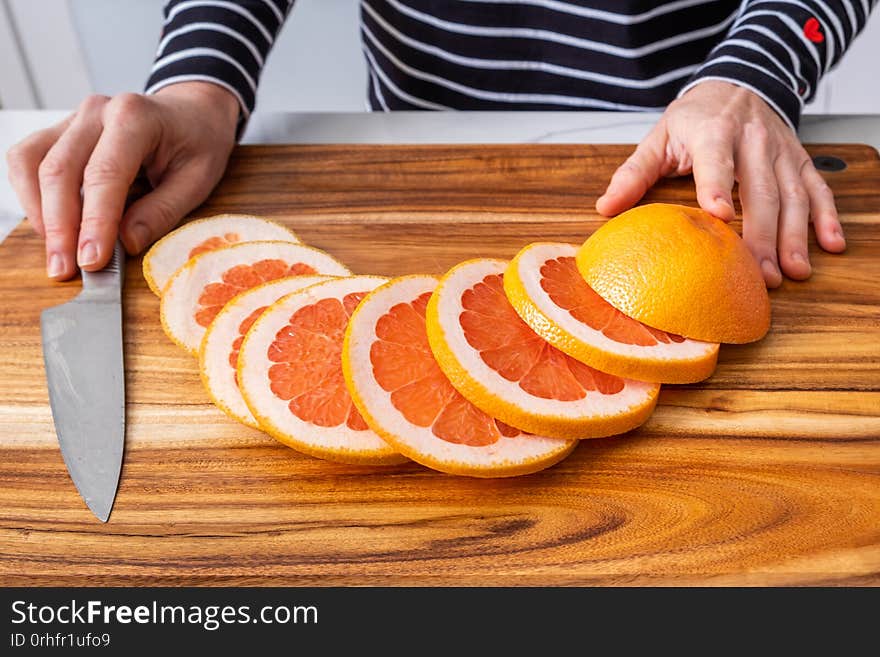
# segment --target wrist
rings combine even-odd
[[[184,101],[197,104],[201,107],[218,116],[220,121],[225,125],[233,127],[237,126],[242,109],[235,95],[220,85],[209,82],[191,81],[171,84],[162,88],[154,94],[158,97]]]
[[[749,72],[740,71],[735,63],[727,63],[717,64],[713,63],[702,71],[679,91],[678,98],[682,99],[710,95],[725,99],[725,104],[745,103],[750,106],[759,106],[768,110],[796,133],[800,114],[799,100],[796,94],[779,80],[773,77],[761,74],[751,78]]]

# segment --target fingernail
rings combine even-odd
[[[806,264],[806,260],[803,254],[795,251],[791,253],[791,257],[793,261],[804,264]]]
[[[91,241],[85,241],[80,247],[78,258],[78,265],[81,267],[89,266],[95,264],[98,259],[98,251],[96,245]]]
[[[143,224],[139,223],[135,223],[130,228],[129,232],[135,243],[135,250],[139,252],[147,245],[150,237],[149,229]]]
[[[765,279],[774,279],[780,275],[777,267],[774,262],[769,259],[764,259],[761,263],[761,268]]]
[[[844,240],[845,239],[841,228],[837,227],[839,228],[835,228],[833,232],[835,236],[842,240]]]
[[[47,264],[47,276],[50,278],[55,278],[63,274],[65,269],[63,256],[57,253],[50,254]]]
[[[719,196],[715,197],[714,201],[723,205],[731,209],[733,209],[733,207],[730,201],[729,202],[726,198]]]

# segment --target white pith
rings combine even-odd
[[[235,371],[229,363],[229,356],[232,350],[234,341],[240,336],[239,329],[242,322],[260,307],[269,306],[282,297],[311,285],[327,280],[326,276],[313,276],[308,275],[284,278],[269,282],[239,294],[227,303],[208,328],[203,339],[200,356],[202,369],[205,381],[218,403],[225,405],[228,411],[245,423],[255,425],[256,421],[242,397],[235,379]]]
[[[223,215],[202,220],[197,220],[183,225],[158,242],[147,256],[150,262],[150,271],[157,289],[162,290],[176,270],[187,261],[191,250],[212,237],[223,237],[226,233],[235,232],[240,236],[239,242],[275,240],[297,243],[300,241],[294,233],[284,226],[262,218],[248,215]]]
[[[319,274],[331,276],[345,276],[350,274],[349,270],[327,253],[295,243],[258,241],[242,243],[202,254],[198,256],[179,269],[170,280],[163,293],[161,307],[169,331],[182,344],[194,352],[198,348],[206,329],[197,323],[195,316],[199,308],[198,300],[208,284],[222,282],[223,273],[238,265],[252,265],[262,260],[279,259],[291,264],[298,263],[309,265]]]
[[[348,294],[369,291],[386,282],[386,278],[371,276],[356,276],[323,282],[283,297],[258,318],[248,333],[239,355],[239,379],[244,398],[253,415],[269,425],[265,428],[291,437],[296,441],[318,449],[354,455],[363,454],[395,454],[395,450],[371,430],[355,431],[343,424],[335,427],[323,427],[300,419],[289,410],[289,402],[276,396],[270,388],[269,369],[275,363],[268,358],[268,350],[279,331],[289,324],[292,315],[302,308],[328,298],[341,300]]]
[[[545,437],[521,435],[511,438],[502,436],[496,443],[484,446],[471,446],[453,443],[435,436],[430,427],[424,427],[411,423],[391,402],[391,392],[383,390],[374,377],[370,351],[373,344],[378,340],[375,331],[376,322],[396,304],[410,303],[424,293],[433,291],[439,281],[433,276],[400,278],[373,292],[358,308],[355,322],[349,326],[348,353],[351,365],[351,378],[361,400],[375,422],[414,453],[409,456],[420,456],[429,461],[451,464],[462,464],[472,469],[492,470],[545,459],[568,449],[570,441]]]
[[[486,259],[465,263],[457,267],[441,285],[438,307],[439,319],[448,345],[458,360],[466,369],[471,377],[498,397],[532,414],[552,418],[586,419],[621,415],[650,402],[657,392],[658,385],[624,378],[625,386],[618,394],[606,395],[596,391],[588,391],[583,399],[571,401],[563,401],[543,398],[532,395],[521,388],[517,382],[509,381],[487,365],[476,350],[467,342],[459,318],[462,311],[462,294],[490,275],[502,275],[508,263],[502,260]]]
[[[676,361],[701,359],[718,350],[717,344],[687,339],[680,343],[661,343],[651,346],[628,344],[610,339],[601,332],[574,318],[568,311],[555,303],[541,285],[541,267],[549,260],[564,257],[575,257],[578,247],[568,244],[541,243],[531,246],[522,252],[518,264],[517,271],[527,296],[547,318],[580,341],[590,344],[603,351],[639,358],[647,358],[666,361]]]

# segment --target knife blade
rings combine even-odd
[[[96,272],[82,272],[83,287],[79,295],[69,302],[44,310],[41,315],[42,346],[51,409],[60,449],[71,479],[88,507],[99,520],[107,522],[116,495],[123,456],[125,429],[125,401],[121,293],[124,275],[125,251],[117,241],[112,259],[104,269]]]

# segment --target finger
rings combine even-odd
[[[822,176],[813,165],[811,160],[808,160],[801,169],[801,176],[810,200],[810,214],[814,227],[819,245],[825,250],[832,253],[840,253],[846,249],[846,243],[842,227],[838,215],[832,190]]]
[[[155,189],[132,204],[125,213],[120,226],[120,238],[128,253],[135,255],[142,251],[154,241],[169,231],[185,216],[207,198],[219,178],[219,174],[212,178],[207,167],[200,164],[193,164],[188,167],[170,171],[165,174]]]
[[[767,131],[762,124],[745,124],[735,157],[737,173],[740,183],[740,197],[743,209],[743,239],[759,266],[768,287],[776,287],[781,284],[782,278],[778,267],[776,246],[778,217],[780,208],[777,180],[772,165],[773,155]]]
[[[631,207],[642,198],[647,191],[661,177],[665,175],[673,168],[666,159],[667,136],[665,122],[661,120],[622,165],[614,173],[604,193],[596,202],[596,211],[605,216],[612,216]]]
[[[811,270],[808,255],[808,228],[810,208],[810,201],[800,173],[801,164],[793,155],[781,155],[777,160],[775,168],[780,198],[780,208],[778,232],[778,257],[782,271],[793,280],[804,280],[810,276]]]
[[[697,135],[692,144],[693,172],[698,203],[706,211],[725,221],[732,221],[735,217],[731,190],[734,184],[734,129],[723,126],[717,130],[707,131]]]
[[[69,124],[73,117],[69,117],[63,121],[49,128],[34,133],[11,148],[7,153],[8,175],[9,181],[15,192],[31,226],[40,236],[44,236],[38,174],[38,168],[45,155]]]
[[[84,170],[82,217],[78,246],[78,265],[87,271],[102,269],[111,256],[129,189],[145,159],[155,149],[159,127],[151,116],[147,99],[134,94],[124,94],[114,98],[105,106],[103,119],[104,129]]]
[[[53,277],[68,278],[76,273],[76,248],[82,211],[80,190],[83,178],[83,171],[102,131],[100,109],[107,99],[95,96],[84,101],[72,122],[46,154],[39,168],[39,175],[43,220],[45,228],[47,267]]]

